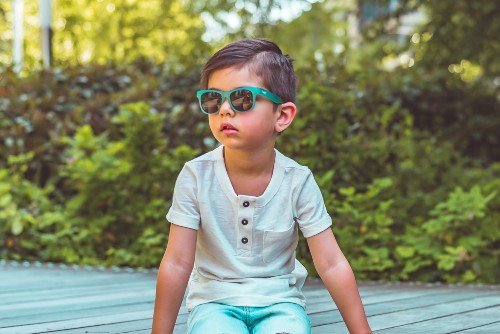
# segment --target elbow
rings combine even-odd
[[[177,261],[173,260],[169,261],[167,260],[165,264],[165,265],[168,269],[169,270],[174,271],[180,273],[189,274],[192,272],[194,265],[194,261]]]
[[[175,272],[176,274],[183,275],[190,275],[193,269],[194,265],[194,258],[180,258],[173,256],[166,256],[162,259],[159,270],[159,273],[171,272]]]
[[[334,274],[339,276],[339,273],[343,273],[347,272],[352,273],[352,269],[347,259],[343,258],[344,259],[334,262],[332,261],[319,264],[316,266],[316,270],[319,276],[323,279]]]

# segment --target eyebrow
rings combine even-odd
[[[228,90],[227,91],[230,91],[242,88],[252,87],[256,87],[254,86],[241,86]],[[214,87],[208,87],[207,90],[213,90],[222,91],[226,92],[225,91]]]

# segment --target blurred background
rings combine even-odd
[[[250,36],[274,39],[294,60],[299,79],[298,115],[292,127],[278,139],[277,149],[312,169],[334,221],[333,229],[359,280],[392,280],[500,283],[500,19],[500,2],[495,0],[150,0],[1,0],[0,5],[0,259],[143,267],[157,267],[168,240],[169,225],[164,217],[169,207],[175,180],[184,162],[216,147],[204,116],[198,109],[195,97],[201,67],[213,52],[229,42]],[[304,239],[296,252],[311,274],[316,274]]]

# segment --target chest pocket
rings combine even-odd
[[[294,221],[287,230],[282,231],[266,230],[264,231],[263,250],[263,260],[265,263],[269,263],[281,256],[285,258],[283,260],[287,261],[288,259],[295,250],[297,246],[298,240],[298,229],[297,225]]]

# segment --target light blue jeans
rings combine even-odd
[[[265,307],[247,307],[233,306],[215,303],[207,303],[198,305],[190,312],[188,320],[188,334],[298,334],[311,334],[311,328],[310,321],[305,311],[300,305],[293,303],[281,303],[275,304]]]

